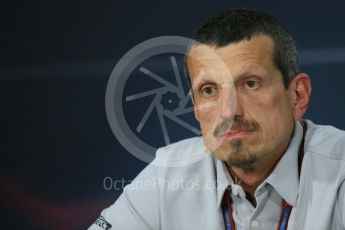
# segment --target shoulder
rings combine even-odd
[[[168,164],[172,166],[176,164],[179,166],[192,163],[201,159],[208,155],[208,151],[206,148],[202,137],[192,137],[194,138],[189,138],[169,145],[158,149],[157,151],[155,160],[152,162],[155,164]]]
[[[195,152],[203,151],[205,146],[204,145],[203,138],[201,137],[195,137],[191,138],[185,139],[175,143],[167,145],[167,146],[159,148],[157,153],[161,153],[163,152],[168,153],[172,153],[180,155],[190,155],[191,153],[197,151]]]
[[[322,125],[317,125],[307,119],[307,130],[305,142],[305,151],[310,153],[314,155],[318,155],[324,158],[343,161],[345,162],[345,131],[336,128],[332,126],[326,125],[328,126]]]

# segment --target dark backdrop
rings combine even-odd
[[[263,10],[275,16],[287,27],[296,40],[301,55],[302,69],[312,77],[313,93],[311,104],[306,117],[317,123],[333,125],[345,130],[344,114],[345,54],[344,1],[251,1],[247,0],[229,1],[134,1],[130,0],[124,1],[61,1],[12,1],[2,2],[0,8],[0,52],[1,56],[0,69],[0,129],[1,133],[0,190],[1,229],[84,229],[94,221],[102,209],[115,201],[122,190],[110,189],[103,183],[105,179],[130,181],[147,165],[126,151],[115,138],[109,126],[106,116],[104,102],[106,86],[111,72],[116,63],[126,52],[139,43],[150,38],[165,35],[173,35],[190,37],[192,31],[209,16],[222,9],[233,7],[249,7]]]

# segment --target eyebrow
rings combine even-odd
[[[232,76],[233,80],[235,83],[243,79],[244,78],[252,75],[253,76],[261,77],[267,75],[268,75],[268,71],[264,68],[261,66],[257,64],[252,63],[244,66],[243,66],[235,76]],[[207,83],[214,84],[219,84],[213,79],[215,78],[209,78],[205,72],[201,70],[197,75],[196,80],[192,83],[192,87],[190,87],[194,90],[197,90],[200,85]]]
[[[248,64],[241,68],[241,69],[237,75],[238,76],[256,75],[263,76],[268,75],[268,70],[267,70],[261,66],[257,64]]]
[[[198,82],[194,82],[192,83],[192,87],[190,87],[194,90],[198,90],[199,86],[209,83],[207,84],[216,84],[216,81],[212,79],[206,78],[201,78]]]

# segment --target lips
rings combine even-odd
[[[248,136],[252,134],[253,132],[253,130],[232,130],[229,132],[225,133],[219,136],[222,138],[230,139],[239,138],[243,138]]]

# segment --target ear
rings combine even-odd
[[[188,93],[189,96],[191,100],[193,105],[194,115],[197,121],[199,121],[199,118],[197,106],[196,107],[194,95],[192,91],[192,89],[190,89]]]
[[[294,111],[294,120],[297,121],[301,119],[306,111],[308,107],[310,99],[312,87],[311,86],[311,82],[310,78],[307,74],[303,73],[300,73],[293,78],[289,86],[289,88],[291,95],[291,100]]]

